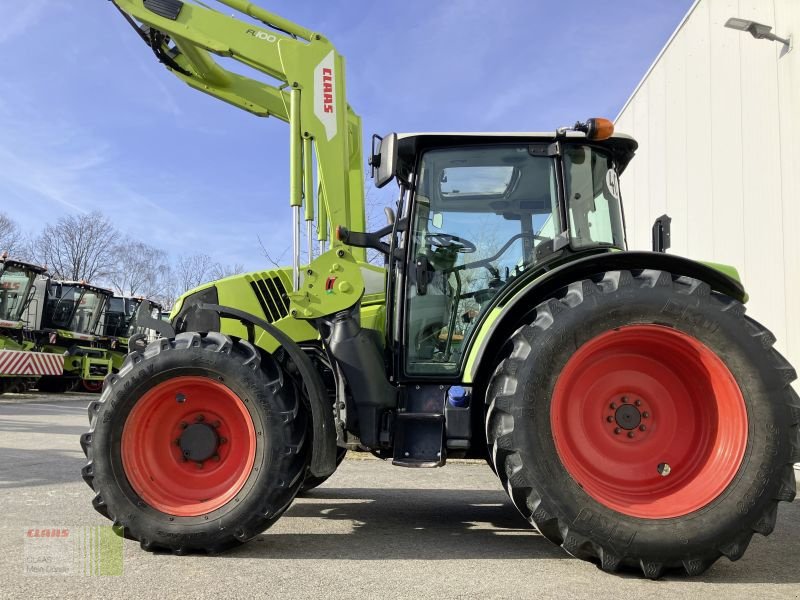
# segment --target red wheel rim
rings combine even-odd
[[[681,516],[702,508],[719,496],[730,484],[742,463],[748,436],[748,421],[743,396],[731,372],[714,352],[691,335],[658,325],[631,325],[604,333],[583,344],[567,363],[556,384],[551,409],[551,424],[558,456],[574,480],[594,499],[617,512],[640,518],[661,519]]]
[[[234,498],[244,486],[253,468],[256,450],[256,433],[252,418],[242,400],[225,385],[209,378],[196,376],[185,376],[171,379],[157,385],[144,394],[134,407],[127,419],[122,433],[121,448],[123,468],[130,484],[147,504],[166,514],[186,517],[203,515],[220,508]]]
[[[103,383],[102,381],[88,380],[82,379],[82,385],[87,392],[93,393],[97,393],[101,391]]]

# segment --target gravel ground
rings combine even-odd
[[[123,575],[100,577],[28,574],[32,559],[48,540],[28,540],[27,532],[38,527],[76,530],[86,526],[107,524],[90,506],[92,494],[78,475],[84,460],[77,436],[86,429],[86,395],[0,397],[0,567],[3,575],[0,597],[40,598],[131,597],[222,599],[246,597],[305,598],[353,597],[362,598],[641,598],[800,598],[800,504],[781,505],[776,532],[768,538],[756,536],[744,558],[735,564],[723,559],[698,579],[671,575],[655,582],[630,575],[611,575],[569,556],[533,531],[511,506],[490,469],[486,465],[452,463],[438,470],[401,469],[378,460],[346,460],[326,485],[299,499],[271,530],[245,546],[219,557],[154,555],[141,551],[135,542],[123,543]]]

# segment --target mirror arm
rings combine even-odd
[[[359,232],[351,231],[343,226],[337,227],[336,232],[337,239],[345,244],[356,247],[374,249],[388,256],[391,251],[390,245],[380,239],[391,234],[395,229],[395,224],[391,223],[374,232]],[[408,220],[404,218],[397,221],[397,231],[404,231]]]

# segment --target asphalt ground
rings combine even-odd
[[[85,405],[90,397],[72,394],[55,399],[51,396],[0,397],[0,598],[177,598],[222,600],[253,597],[298,598],[598,598],[630,599],[643,598],[800,598],[800,503],[781,504],[776,530],[768,539],[756,535],[743,559],[734,564],[723,558],[700,578],[672,575],[655,582],[631,574],[610,575],[587,563],[572,558],[532,530],[510,503],[487,465],[453,461],[441,469],[402,469],[378,460],[348,459],[324,486],[295,501],[289,511],[266,533],[238,549],[217,557],[156,555],[142,551],[134,541],[121,543],[122,575],[112,576],[32,574],[31,564],[53,540],[29,539],[31,530],[65,530],[75,533],[89,526],[108,524],[90,505],[92,494],[78,474],[85,461],[77,439],[87,426]]]

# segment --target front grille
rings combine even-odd
[[[274,322],[288,315],[289,299],[283,282],[277,277],[269,277],[261,279],[255,279],[250,282],[251,287],[268,321]]]

